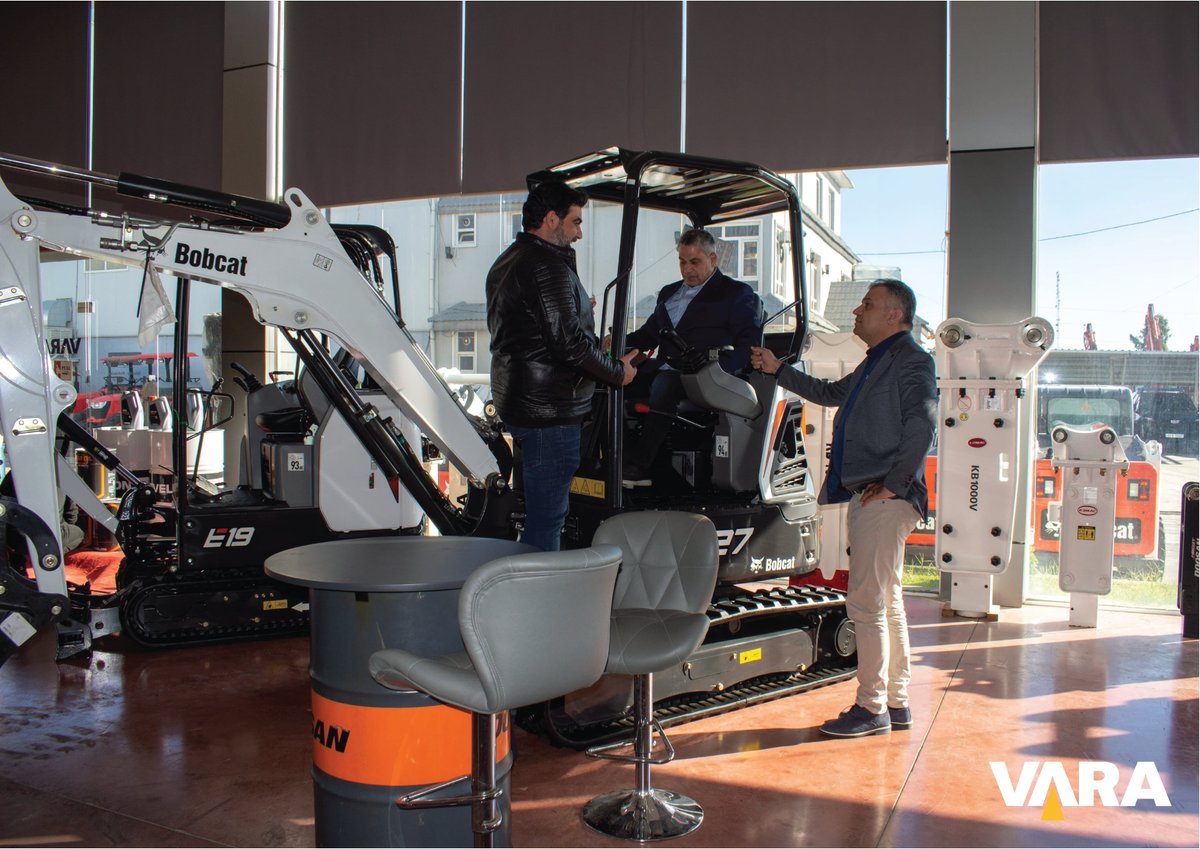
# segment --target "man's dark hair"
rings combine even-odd
[[[902,309],[903,315],[903,323],[910,328],[914,325],[916,309],[916,299],[913,290],[903,282],[892,278],[881,278],[873,281],[869,288],[881,287],[886,289],[894,300],[896,306]]]
[[[522,208],[522,226],[525,231],[535,230],[541,227],[547,214],[553,210],[560,218],[566,218],[571,205],[585,207],[589,198],[584,191],[571,188],[561,182],[542,182],[531,190]]]
[[[717,254],[715,238],[711,233],[703,229],[697,228],[687,230],[681,234],[676,246],[691,245],[697,246],[708,254]]]

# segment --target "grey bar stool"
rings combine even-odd
[[[715,527],[708,518],[691,512],[651,511],[620,514],[600,524],[592,543],[619,545],[623,560],[614,596],[611,642],[606,672],[634,675],[634,739],[591,749],[587,755],[633,762],[637,767],[636,788],[611,792],[592,799],[582,810],[583,821],[595,830],[617,838],[646,841],[678,837],[698,828],[703,818],[702,806],[684,795],[650,786],[650,765],[667,763],[674,758],[674,750],[653,713],[652,675],[684,662],[702,642],[708,628],[707,609],[711,601],[718,570],[718,544]],[[664,743],[664,755],[656,759],[652,753],[654,728]],[[633,744],[633,755],[618,755],[611,750]]]
[[[394,690],[418,689],[441,702],[472,712],[472,774],[424,788],[397,799],[399,807],[410,808],[471,804],[475,846],[493,846],[494,832],[502,822],[496,781],[495,748],[498,714],[523,705],[543,701],[595,683],[603,673],[609,653],[611,603],[622,551],[614,545],[597,545],[587,549],[514,555],[491,561],[473,572],[463,585],[458,604],[458,620],[465,651],[436,657],[419,656],[398,648],[376,651],[369,660],[370,673],[379,684]],[[470,794],[428,798],[470,777]]]

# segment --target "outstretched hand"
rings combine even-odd
[[[769,349],[760,347],[751,347],[751,365],[754,369],[759,370],[767,374],[776,374],[782,363]]]
[[[632,362],[640,353],[639,349],[633,348],[620,358],[624,368],[624,376],[622,382],[622,386],[626,386],[630,384],[637,375],[637,371]]]

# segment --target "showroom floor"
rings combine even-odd
[[[707,814],[699,830],[672,843],[681,846],[1197,846],[1198,827],[1197,641],[1181,639],[1178,616],[1102,610],[1098,630],[1069,629],[1066,609],[1044,605],[1002,611],[996,623],[944,618],[935,598],[907,598],[913,644],[912,730],[856,740],[825,739],[816,727],[853,701],[854,683],[847,682],[671,729],[678,758],[653,770],[654,784],[695,797]],[[55,665],[53,639],[42,634],[0,670],[0,846],[306,846],[314,844],[307,637],[176,650],[95,652],[87,663]],[[633,784],[633,768],[552,747],[518,730],[512,775],[512,834],[514,846],[625,846],[580,823],[578,809],[593,795]],[[1119,802],[1132,783],[1146,791],[1133,807],[1105,807],[1103,791],[1089,807],[1044,805],[1006,807],[989,762],[1003,762],[1008,780],[1024,799],[1023,769],[1034,789],[1061,764],[1070,789],[1079,790],[1079,762],[1111,762],[1118,774],[1114,797]],[[1171,806],[1155,806],[1152,773],[1160,777]]]

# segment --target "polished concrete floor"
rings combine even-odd
[[[825,739],[816,728],[853,701],[853,681],[671,729],[678,759],[654,770],[654,784],[691,795],[707,813],[701,829],[672,843],[679,846],[1196,846],[1200,837],[1198,813],[1197,641],[1183,639],[1175,616],[1102,610],[1098,630],[1069,629],[1064,608],[1037,606],[1002,611],[996,623],[943,618],[937,600],[911,595],[907,600],[914,646],[913,729],[859,740]],[[307,638],[161,651],[99,650],[84,664],[55,664],[53,638],[38,636],[0,670],[0,846],[309,846],[314,842]],[[633,768],[552,747],[518,730],[512,780],[512,834],[514,846],[627,846],[591,831],[579,821],[578,810],[593,795],[633,784]],[[1110,762],[1118,773],[1114,796],[1120,801],[1139,762],[1151,762],[1171,803],[1163,808],[1147,797],[1130,807],[1092,806],[1044,805],[1006,807],[989,762],[1002,762],[1016,786],[1022,770],[1053,770],[1059,762],[1077,791],[1079,762]]]

